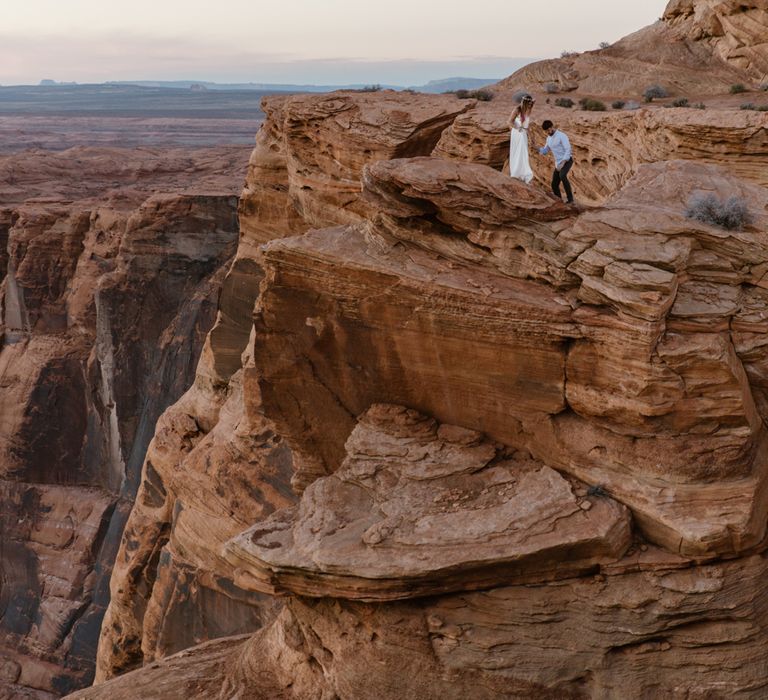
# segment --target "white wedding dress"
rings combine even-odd
[[[527,117],[523,123],[519,115],[515,119],[511,132],[510,141],[509,173],[511,177],[522,180],[529,184],[533,178],[533,174],[529,161],[528,138],[528,130],[530,123],[530,118]]]

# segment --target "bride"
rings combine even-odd
[[[535,101],[532,96],[526,94],[515,108],[510,117],[509,125],[511,129],[510,144],[509,173],[511,177],[516,178],[528,183],[533,179],[533,173],[529,163],[528,142],[528,131],[530,124],[530,117]]]

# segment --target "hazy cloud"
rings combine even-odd
[[[504,0],[472,0],[469,6],[428,0],[389,0],[385,3],[366,3],[355,0],[294,0],[290,2],[262,3],[251,0],[219,0],[215,3],[191,3],[187,0],[133,0],[129,3],[107,3],[102,0],[38,0],[22,3],[5,2],[0,38],[0,83],[35,83],[44,77],[82,82],[127,79],[195,79],[231,82],[348,82],[415,83],[460,72],[477,78],[506,75],[520,65],[519,56],[541,57],[557,55],[563,50],[594,49],[601,40],[611,41],[654,21],[663,10],[667,0],[615,0],[611,4],[600,0],[548,0],[547,4]]]

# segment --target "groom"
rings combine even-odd
[[[571,145],[566,134],[556,129],[550,120],[545,120],[541,126],[547,135],[546,145],[538,151],[543,155],[552,152],[555,162],[555,169],[552,180],[552,190],[556,197],[561,200],[560,184],[563,183],[567,199],[567,203],[574,204],[571,186],[568,178],[568,174],[573,164]]]

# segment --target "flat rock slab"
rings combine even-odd
[[[607,497],[577,498],[569,481],[538,461],[506,455],[503,447],[485,440],[480,433],[436,422],[412,410],[381,403],[366,411],[347,442],[347,457],[338,472],[314,482],[306,490],[299,505],[281,511],[230,541],[226,556],[240,571],[240,585],[275,594],[289,592],[314,597],[328,596],[371,601],[385,601],[524,582],[547,580],[574,575],[621,556],[629,545],[630,521],[626,508]]]

